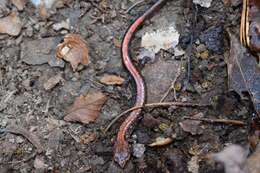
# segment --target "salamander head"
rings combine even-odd
[[[130,157],[129,146],[127,142],[125,141],[121,142],[123,141],[117,141],[116,146],[115,144],[114,157],[114,161],[118,163],[122,169],[123,168],[124,168],[126,164]]]

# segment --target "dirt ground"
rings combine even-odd
[[[199,6],[194,6],[190,1],[180,0],[169,1],[162,9],[137,32],[132,44],[131,52],[136,63],[144,76],[147,86],[148,102],[158,102],[170,86],[176,75],[176,66],[182,66],[181,74],[177,80],[176,95],[178,101],[185,101],[211,105],[206,107],[174,107],[145,109],[142,113],[143,117],[137,124],[129,140],[135,150],[145,149],[144,153],[137,153],[131,159],[124,170],[118,167],[113,161],[113,146],[118,129],[124,118],[115,123],[107,133],[102,133],[106,127],[118,114],[133,106],[135,93],[133,80],[122,65],[120,49],[118,43],[123,37],[126,30],[133,21],[152,4],[152,1],[136,7],[127,14],[125,12],[134,2],[127,0],[95,0],[91,1],[75,0],[68,5],[50,12],[51,16],[46,21],[40,18],[34,6],[29,1],[23,10],[18,12],[23,24],[22,32],[17,36],[0,35],[0,102],[0,172],[18,172],[22,173],[35,172],[67,173],[94,172],[107,172],[111,173],[122,172],[188,172],[191,167],[191,159],[199,155],[198,165],[200,173],[223,172],[223,166],[211,162],[206,158],[206,154],[222,150],[229,143],[247,145],[248,126],[237,126],[214,123],[201,123],[191,130],[185,131],[181,125],[184,121],[183,117],[199,114],[207,118],[216,118],[235,119],[249,123],[253,111],[251,102],[240,98],[238,94],[228,91],[226,60],[229,53],[229,42],[226,32],[226,28],[239,29],[241,5],[225,7],[222,1],[214,0],[210,8],[203,8]],[[185,51],[184,55],[174,56],[174,50],[162,50],[156,55],[154,60],[140,61],[136,60],[140,47],[140,41],[143,34],[147,31],[157,29],[161,23],[169,24],[174,20],[180,35],[179,47]],[[78,123],[70,123],[63,120],[68,106],[72,104],[76,97],[93,89],[98,90],[106,94],[108,98],[96,122],[85,125]],[[74,73],[69,63],[55,60],[55,48],[66,33],[78,33],[88,42],[91,63]],[[38,137],[44,149],[43,154],[38,154],[34,145],[21,135],[9,133],[5,130],[9,125],[13,125],[24,128]],[[110,86],[102,84],[98,80],[105,74],[113,74],[123,77],[126,81],[120,86]],[[151,143],[158,137],[174,137],[173,143],[160,147],[151,147],[147,145]],[[64,80],[50,90],[45,90],[43,86],[48,79],[59,74]],[[54,30],[53,25],[66,20],[70,21],[70,29]],[[187,60],[190,54],[191,64],[190,81],[187,85]],[[81,139],[95,133],[95,138],[90,142]],[[174,95],[171,91],[165,101],[174,101]],[[9,4],[6,11],[17,11],[16,7]]]

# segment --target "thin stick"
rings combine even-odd
[[[184,119],[188,119],[198,121],[202,121],[210,123],[217,123],[230,124],[234,125],[241,126],[245,125],[245,123],[241,121],[237,120],[223,119],[216,119],[202,118],[186,117],[184,117]]]
[[[176,102],[177,100],[176,92],[175,85],[175,84],[177,80],[180,75],[181,68],[178,68],[177,74],[176,75],[172,83],[171,84],[171,85],[168,89],[164,95],[161,99],[160,102],[163,102],[169,94],[172,89],[174,93],[174,98]]]
[[[104,133],[106,133],[114,123],[124,115],[134,110],[143,108],[160,107],[178,106],[183,106],[183,107],[187,106],[191,107],[200,106],[200,107],[205,106],[209,106],[209,104],[204,104],[192,103],[176,102],[165,102],[161,103],[152,103],[146,104],[142,106],[139,106],[133,107],[123,112],[113,119],[107,127],[105,128]]]
[[[144,2],[146,0],[142,0],[138,1],[128,8],[125,12],[125,14],[129,13],[130,11],[138,5]]]

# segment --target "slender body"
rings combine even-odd
[[[129,46],[132,38],[134,34],[137,29],[144,21],[145,20],[152,16],[152,14],[164,4],[167,0],[158,0],[152,7],[148,9],[145,13],[135,20],[135,22],[130,26],[125,35],[122,44],[122,55],[123,63],[131,75],[134,79],[136,86],[136,93],[137,91],[136,97],[135,106],[141,106],[144,104],[145,100],[145,86],[143,78],[133,64],[130,57],[129,50]],[[117,136],[114,153],[114,160],[122,167],[124,167],[130,157],[130,152],[129,145],[126,139],[126,135],[129,131],[129,130],[140,115],[141,109],[137,109],[137,110],[132,111],[128,117],[126,119],[121,125]]]

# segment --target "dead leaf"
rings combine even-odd
[[[71,65],[74,71],[76,70],[78,65],[80,64],[87,65],[89,64],[89,51],[87,45],[85,41],[80,35],[76,34],[67,34],[64,38],[64,42],[60,44],[57,46],[56,55],[57,58],[61,58],[69,62],[70,62]]]
[[[24,9],[26,2],[26,0],[11,0],[12,4],[14,4],[17,8],[18,10],[22,11]]]
[[[125,80],[123,80],[125,79],[119,76],[106,74],[100,79],[101,84],[102,83],[108,85],[122,85]]]
[[[22,23],[20,19],[15,12],[12,12],[11,14],[6,17],[2,18],[0,18],[0,33],[7,34],[12,36],[16,36],[19,35],[20,32],[22,28]]]
[[[94,122],[97,118],[103,105],[107,99],[106,94],[105,96],[102,92],[98,92],[90,91],[86,96],[82,95],[76,98],[72,106],[68,109],[68,113],[65,117],[64,120],[74,122],[80,122],[86,124],[91,123],[89,122]]]
[[[203,132],[203,130],[201,126],[200,127],[201,122],[200,121],[192,120],[185,120],[179,123],[182,129],[186,132],[188,132],[192,134],[193,135],[202,134]],[[199,113],[193,116],[195,118],[199,118],[203,117],[203,113]]]
[[[80,137],[80,143],[83,144],[87,144],[95,140],[96,138],[96,133],[86,132],[88,133],[86,133],[81,136]]]
[[[156,138],[155,142],[154,142],[148,145],[151,147],[162,146],[163,146],[167,145],[173,142],[173,138],[167,137],[168,138],[161,137],[157,137],[159,138]]]
[[[229,56],[227,64],[228,68],[228,76],[229,90],[234,91],[235,91],[242,96],[243,91],[244,92],[248,92],[250,95],[251,99],[254,104],[255,109],[257,112],[259,116],[260,114],[260,90],[259,92],[260,84],[260,69],[255,58],[249,53],[247,49],[242,46],[236,36],[230,32],[229,31],[230,42],[231,40],[230,56]]]

